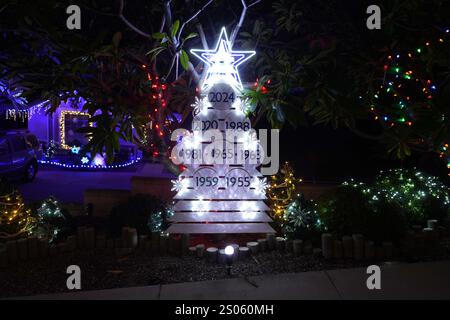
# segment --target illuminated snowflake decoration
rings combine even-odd
[[[195,100],[195,102],[190,106],[194,108],[193,115],[196,116],[200,114],[205,114],[210,106],[211,106],[207,98],[208,97],[200,98],[196,97]]]
[[[197,214],[203,215],[204,212],[210,210],[210,202],[203,199],[203,197],[199,197],[198,199],[199,200],[192,203],[192,210],[197,212]]]
[[[250,103],[248,98],[237,98],[233,105],[233,107],[237,113],[241,113],[245,114],[250,110],[249,105],[250,107]]]
[[[258,193],[264,194],[266,191],[268,187],[267,179],[265,178],[260,178],[262,179],[256,178],[255,177],[255,181],[251,184],[253,185],[251,186],[255,188],[255,192]]]
[[[89,161],[90,160],[86,157],[82,157],[81,160],[82,164],[87,164]]]
[[[184,180],[185,179],[178,179],[176,180],[171,180],[171,181],[173,185],[171,189],[171,191],[175,191],[178,192],[182,191],[185,187],[186,183]]]

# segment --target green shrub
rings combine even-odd
[[[111,235],[116,236],[120,235],[122,227],[132,227],[137,229],[140,234],[148,234],[153,231],[161,231],[168,227],[167,219],[170,215],[170,213],[166,208],[165,204],[160,199],[146,195],[136,195],[131,197],[128,201],[113,208],[109,217],[108,229]]]
[[[287,239],[301,239],[316,240],[320,238],[320,236],[322,225],[316,210],[316,204],[312,201],[306,201],[301,195],[291,203],[286,209],[283,215],[283,220],[280,225],[282,232]]]
[[[381,194],[382,194],[391,201],[397,202],[404,210],[406,219],[409,225],[415,224],[426,225],[427,219],[436,219],[442,222],[450,213],[450,189],[440,182],[438,178],[428,175],[418,171],[403,169],[394,169],[386,172],[382,172],[375,178],[374,187]]]
[[[449,189],[436,178],[417,171],[400,169],[379,173],[372,185],[367,185],[363,183],[353,181],[345,182],[336,189],[322,196],[318,202],[317,211],[321,220],[328,230],[338,236],[360,233],[377,242],[385,240],[397,241],[403,236],[407,227],[416,224],[425,225],[428,219],[436,219],[440,221],[448,217],[450,208],[450,196]]]
[[[371,209],[367,196],[362,193],[360,189],[347,186],[339,186],[339,187],[325,194],[319,198],[317,210],[320,218],[328,231],[333,233],[340,237],[344,235],[350,235],[354,233],[367,233],[370,219]]]
[[[319,199],[317,211],[321,220],[328,231],[334,234],[338,237],[360,233],[364,235],[368,238],[377,242],[385,240],[398,241],[404,234],[406,227],[406,222],[404,218],[404,212],[400,206],[394,201],[390,201],[381,195],[374,195],[369,187],[361,183],[353,183],[351,184],[345,184],[326,194]]]
[[[49,239],[49,242],[57,242],[67,236],[74,229],[73,220],[68,211],[61,208],[57,200],[52,195],[50,197],[42,201],[38,207],[33,209],[34,216],[36,217],[36,221],[35,226],[32,232],[35,235],[39,237],[45,237]]]
[[[371,210],[368,221],[369,223],[365,234],[367,238],[374,241],[379,244],[383,241],[389,240],[397,243],[405,234],[407,227],[407,223],[404,210],[397,202],[389,200],[381,196],[378,200],[370,202]]]
[[[426,220],[431,219],[435,219],[442,223],[450,214],[450,205],[443,205],[441,199],[432,196],[428,196],[421,203],[424,214],[423,219],[421,223],[424,225]]]

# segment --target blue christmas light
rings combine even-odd
[[[142,159],[138,157],[138,158],[129,161],[125,163],[112,165],[99,165],[77,164],[67,164],[54,160],[39,160],[38,162],[42,164],[51,165],[57,166],[69,169],[115,169],[127,167],[139,162]]]

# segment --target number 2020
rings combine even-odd
[[[229,94],[226,92],[210,92],[208,96],[209,96],[209,100],[211,103],[218,102],[222,102],[226,103],[230,102],[234,103],[235,97],[234,93]]]

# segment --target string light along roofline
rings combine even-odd
[[[215,49],[211,50],[197,49],[191,49],[190,52],[206,64],[208,68],[201,89],[204,90],[219,82],[225,82],[239,90],[243,90],[243,87],[237,67],[246,61],[257,53],[254,51],[233,51],[225,27],[222,27]]]

